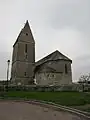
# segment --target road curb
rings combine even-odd
[[[35,100],[26,101],[29,102],[27,103],[39,105],[45,107],[57,110],[57,111],[61,111],[62,109],[62,111],[71,113],[76,115],[80,117],[81,118],[85,118],[86,120],[90,120],[90,114],[88,112],[84,112],[79,110],[68,107],[56,104],[52,102],[40,101]]]

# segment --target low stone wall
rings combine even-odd
[[[42,92],[49,91],[53,91],[51,92],[56,91],[90,91],[90,85],[86,86],[79,85],[73,84],[72,85],[68,85],[54,86],[43,86],[33,85],[29,86],[31,85],[23,86],[15,86],[9,85],[8,88],[9,91],[44,91]],[[5,85],[1,86],[0,87],[0,91],[3,91],[7,89],[7,86],[3,86]]]

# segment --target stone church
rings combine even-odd
[[[61,53],[57,50],[53,52],[47,56],[36,62],[35,61],[35,41],[30,28],[29,23],[30,22],[26,21],[25,25],[19,34],[16,40],[16,41],[13,46],[12,64],[11,73],[11,84],[18,85],[31,85],[35,84],[40,85],[54,85],[71,84],[72,82],[72,70],[71,68],[72,60],[67,57]]]

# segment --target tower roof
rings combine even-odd
[[[13,46],[14,47],[16,43],[24,39],[25,40],[24,36],[29,34],[29,37],[30,41],[34,42],[33,34],[32,33],[28,20],[27,20],[24,26],[21,30],[16,40],[16,41]]]
[[[28,20],[27,20],[25,24],[23,29],[26,27],[28,27],[30,30],[30,26]]]

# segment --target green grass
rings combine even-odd
[[[19,91],[11,92],[9,90],[9,92],[5,94],[4,98],[6,99],[8,98],[19,99],[23,98],[21,99],[29,99],[42,100],[56,103],[61,105],[72,106],[78,106],[88,104],[90,104],[90,94],[75,92],[23,92]]]
[[[86,109],[80,109],[87,112],[90,112],[90,107]]]

